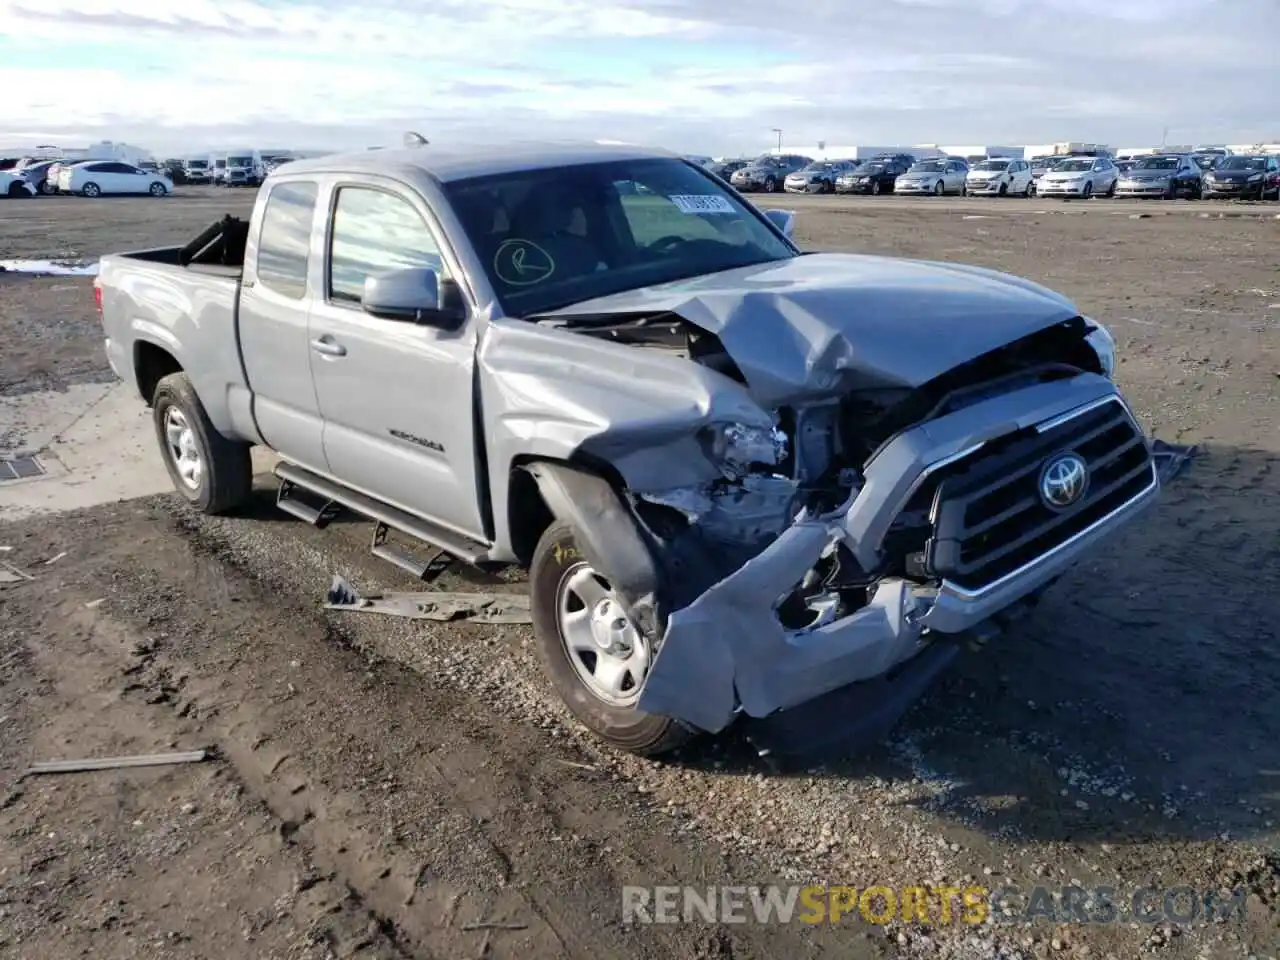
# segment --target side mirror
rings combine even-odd
[[[442,307],[441,282],[438,273],[430,268],[407,268],[369,276],[365,279],[361,302],[363,310],[373,316],[385,319],[418,323],[448,330],[456,329],[465,318],[465,311],[454,306]]]
[[[792,239],[794,233],[795,217],[795,212],[777,209],[769,209],[764,211],[765,215],[788,239]]]

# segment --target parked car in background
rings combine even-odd
[[[1058,163],[1067,158],[1063,156],[1051,155],[1044,156],[1033,156],[1029,162],[1033,183],[1037,181],[1046,173],[1053,169]]]
[[[1007,158],[990,158],[977,163],[970,168],[966,181],[966,191],[968,195],[1021,196],[1031,196],[1034,189],[1030,165],[1026,160]]]
[[[87,197],[95,197],[112,194],[149,194],[156,197],[164,197],[173,192],[173,182],[165,175],[144,170],[137,166],[120,161],[107,160],[103,161],[90,161],[59,169],[58,188],[60,192],[77,194]]]
[[[222,155],[217,155],[211,158],[211,169],[210,182],[215,186],[224,186],[227,164],[226,154]]]
[[[903,174],[896,179],[895,192],[899,194],[920,194],[940,196],[947,194],[964,195],[969,167],[966,160],[956,158],[941,157],[919,161],[914,164]]]
[[[709,165],[708,169],[717,176],[727,181],[731,178],[733,173],[745,167],[750,162],[744,159],[736,159],[734,160],[716,161]]]
[[[1123,160],[1115,161],[1117,169],[1121,176],[1122,176],[1132,169],[1137,163],[1137,159],[1129,159],[1127,160]]]
[[[33,189],[38,194],[51,194],[56,192],[56,182],[51,184],[48,179],[51,170],[62,162],[58,160],[42,160],[27,165],[17,172]]]
[[[1138,159],[1133,167],[1118,183],[1116,195],[1128,197],[1147,197],[1173,199],[1180,197],[1199,199],[1202,193],[1203,171],[1190,154],[1178,155],[1154,155]]]
[[[1089,199],[1094,196],[1114,197],[1119,174],[1114,162],[1107,157],[1073,156],[1062,160],[1044,174],[1035,184],[1035,195],[1045,197],[1057,197],[1065,199]]]
[[[1221,197],[1264,200],[1270,198],[1280,200],[1280,157],[1272,155],[1231,155],[1220,159],[1213,168],[1205,173],[1202,180],[1203,196],[1207,198]]]
[[[869,159],[836,179],[836,189],[837,193],[875,195],[894,192],[897,179],[909,169],[916,159],[907,155],[892,155]]]
[[[769,193],[778,192],[782,190],[787,175],[803,168],[813,162],[811,158],[799,155],[770,155],[760,156],[733,173],[730,180],[731,185],[742,192],[762,191]]]
[[[0,196],[10,199],[21,199],[36,196],[36,190],[20,173],[16,173],[11,170],[0,171]]]
[[[800,193],[835,193],[836,180],[841,176],[848,173],[856,167],[856,163],[848,160],[833,160],[831,161],[815,161],[798,171],[788,174],[784,181],[784,187],[787,192]]]

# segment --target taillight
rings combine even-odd
[[[93,284],[95,304],[100,317],[103,315],[103,293],[100,280],[95,277]]]

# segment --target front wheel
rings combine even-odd
[[[765,193],[775,193],[778,189],[777,182],[772,176],[766,179],[764,186]]]
[[[881,186],[879,180],[872,180],[871,182],[870,191],[871,195],[879,195],[881,192]]]
[[[168,192],[164,185],[162,183],[156,182],[151,185],[149,192],[153,197],[164,197]]]
[[[27,198],[29,195],[22,181],[15,180],[9,186],[7,192],[7,196],[11,199]]]
[[[674,749],[690,739],[691,731],[671,718],[644,713],[635,708],[654,656],[651,640],[640,633],[621,608],[610,582],[582,556],[571,525],[557,522],[544,532],[535,550],[529,574],[534,631],[543,665],[554,689],[573,715],[594,734],[614,747],[642,756],[654,756]]]
[[[101,192],[100,187],[96,184],[91,182],[86,184],[81,188],[81,193],[84,197],[93,198],[100,196]]]
[[[933,190],[933,195],[936,197],[940,197],[944,195],[945,189],[943,182],[938,180]]]
[[[1082,193],[1082,199],[1086,200],[1091,199],[1093,191],[1093,184],[1091,180],[1085,184]]]
[[[1037,187],[1034,180],[1028,184],[1026,194],[1027,198],[1033,198],[1037,196]]]
[[[175,373],[160,379],[153,396],[153,421],[166,467],[178,492],[204,513],[210,515],[228,512],[247,500],[253,487],[250,445],[223,437],[212,424],[188,376],[184,373]]]

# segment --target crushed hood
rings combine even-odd
[[[1035,283],[986,269],[958,264],[832,253],[807,255],[583,301],[548,315],[559,320],[581,316],[584,325],[609,316],[670,313],[716,336],[740,370],[755,402],[771,407],[803,398],[874,387],[917,387],[964,362],[1079,314],[1071,301]]]

